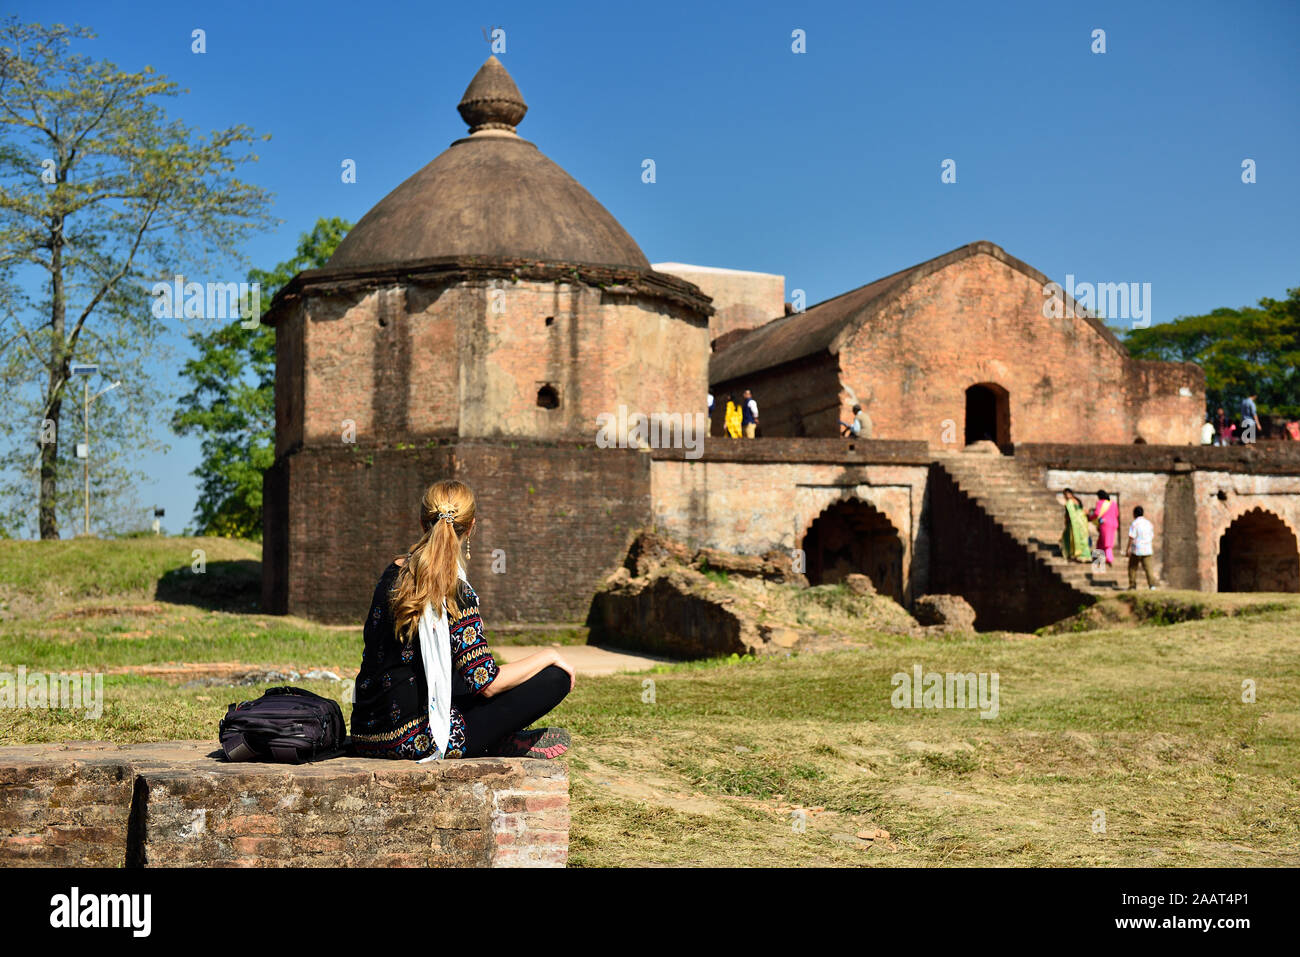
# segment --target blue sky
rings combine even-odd
[[[740,3],[564,4],[309,3],[50,2],[9,4],[24,20],[86,24],[100,36],[82,50],[134,70],[149,64],[191,91],[171,104],[175,115],[204,130],[242,123],[273,136],[244,177],[273,192],[279,228],[247,244],[247,264],[268,267],[290,256],[298,236],[324,215],[354,220],[465,131],[454,106],[486,55],[492,26],[506,30],[504,61],[531,107],[519,131],[578,179],[622,222],[653,262],[668,260],[781,273],[813,303],[977,239],[989,239],[1057,280],[1151,282],[1153,321],[1245,304],[1300,284],[1300,67],[1300,5],[1293,2],[1068,3]],[[139,490],[142,503],[163,505],[171,532],[189,522],[197,492],[198,443],[159,428],[171,452],[141,460],[153,481]],[[357,161],[358,183],[341,183],[342,160]],[[1241,183],[1241,162],[1256,160],[1258,182]],[[190,52],[194,28],[206,30],[207,53]],[[939,180],[945,158],[957,163],[957,183]],[[1092,30],[1105,29],[1106,53],[1092,53]],[[645,158],[656,162],[657,183],[640,180]],[[795,29],[806,31],[806,54],[790,50]],[[187,353],[178,329],[175,369]]]

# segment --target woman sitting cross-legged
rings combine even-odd
[[[477,595],[466,579],[459,555],[475,528],[475,500],[465,484],[449,480],[432,484],[421,500],[421,523],[424,534],[405,557],[396,559],[380,577],[365,624],[362,663],[356,680],[351,725],[353,750],[359,755],[427,760],[486,756],[555,758],[569,749],[570,735],[560,728],[526,729],[557,706],[574,686],[574,669],[551,648],[499,667],[485,640]]]

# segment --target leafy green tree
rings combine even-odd
[[[123,384],[93,406],[92,476],[99,492],[128,490],[142,476],[122,464],[143,449],[163,447],[151,438],[149,422],[161,401],[155,373],[167,320],[151,309],[149,292],[156,283],[214,262],[229,262],[247,234],[268,225],[269,194],[236,178],[238,166],[255,160],[252,131],[243,124],[203,135],[166,115],[161,102],[180,91],[150,67],[134,73],[71,51],[72,42],[94,38],[86,28],[22,23],[12,16],[0,24],[0,358],[0,399],[16,428],[5,430],[2,461],[6,483],[0,492],[7,508],[0,522],[10,527],[34,504],[40,538],[58,538],[60,515],[71,518],[80,499],[80,465],[63,433],[80,434],[81,390],[70,377],[73,362],[97,362],[103,377],[92,382],[92,393],[118,379]]]
[[[237,319],[210,333],[190,334],[199,355],[186,363],[181,374],[193,388],[182,399],[171,425],[181,435],[202,435],[202,461],[193,473],[202,485],[194,516],[200,533],[259,539],[262,528],[262,475],[274,461],[274,403],[275,331],[269,325],[248,329]],[[311,232],[301,235],[294,257],[268,271],[252,269],[247,281],[259,283],[262,314],[266,312],[274,295],[301,270],[323,267],[352,225],[339,218],[320,218]]]
[[[1300,417],[1300,287],[1288,290],[1287,299],[1262,298],[1256,307],[1218,308],[1205,315],[1192,316],[1128,332],[1124,343],[1135,358],[1193,362],[1201,366],[1206,372],[1208,409],[1222,407],[1235,418],[1242,398],[1256,393],[1260,411],[1290,418]]]

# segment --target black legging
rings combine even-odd
[[[518,685],[492,697],[477,694],[454,702],[465,720],[466,732],[465,757],[470,758],[491,754],[494,746],[504,737],[527,728],[557,706],[569,692],[571,679],[567,672],[555,665],[549,665],[537,674]]]

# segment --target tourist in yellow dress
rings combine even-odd
[[[724,420],[724,426],[727,434],[733,438],[740,438],[742,434],[742,411],[736,401],[734,393],[728,396]]]

